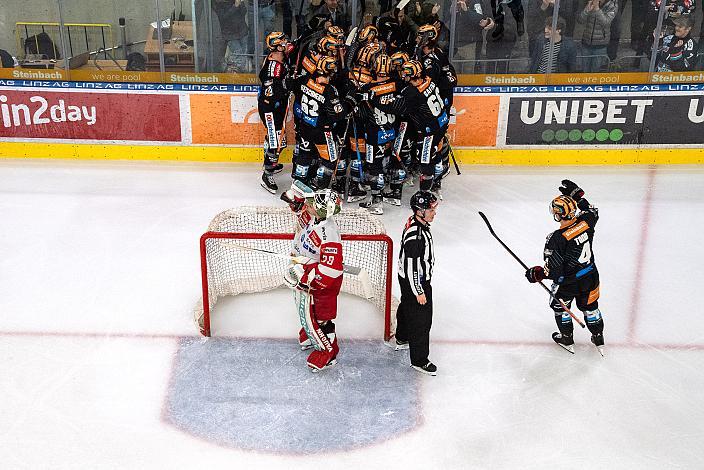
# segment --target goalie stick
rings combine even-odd
[[[527,265],[499,238],[496,234],[487,218],[483,212],[479,211],[479,214],[487,226],[491,234],[525,270],[529,269]],[[558,302],[565,311],[583,328],[585,328],[585,324],[579,319],[573,313],[561,299],[557,298],[549,288],[541,281],[539,283],[550,296],[553,299]]]

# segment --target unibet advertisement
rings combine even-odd
[[[506,133],[506,145],[631,145],[654,144],[704,144],[704,99],[696,95],[673,95],[636,94],[629,96],[569,97],[510,97],[508,123]]]

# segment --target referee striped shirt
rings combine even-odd
[[[409,282],[411,289],[415,295],[420,295],[424,293],[423,284],[431,281],[434,262],[434,258],[433,241],[429,225],[424,224],[417,220],[415,216],[411,216],[407,222],[402,235],[401,247],[399,255],[398,275],[402,278]]]

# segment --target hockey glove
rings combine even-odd
[[[284,274],[284,280],[290,289],[294,289],[303,290],[307,290],[308,286],[301,282],[301,280],[305,275],[305,270],[301,264],[291,263]]]
[[[297,213],[301,211],[305,203],[305,199],[299,195],[295,194],[293,190],[289,189],[281,194],[280,198],[284,201],[289,204],[290,207],[293,212]]]
[[[576,202],[580,201],[584,195],[584,191],[573,182],[569,180],[565,179],[566,180],[562,180],[562,186],[558,189],[563,195],[572,197]]]
[[[542,266],[535,266],[530,268],[525,272],[525,276],[529,282],[534,283],[542,281],[546,277],[544,270]]]

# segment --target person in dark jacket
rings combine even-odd
[[[223,67],[226,72],[247,72],[251,71],[251,65],[247,53],[249,28],[245,19],[247,16],[247,3],[242,0],[213,0],[212,7],[217,16],[222,36],[227,41],[227,52],[223,60],[224,62]]]
[[[531,56],[530,73],[567,73],[576,71],[577,46],[571,38],[562,35],[562,31],[566,28],[566,22],[562,17],[558,17],[556,30],[552,31],[552,18],[548,17],[544,21],[545,27],[543,37],[539,39]],[[551,51],[550,44],[552,40],[553,46]],[[552,52],[552,61],[550,59]]]
[[[532,56],[537,43],[543,36],[543,30],[545,22],[545,17],[552,17],[554,12],[554,6],[555,0],[527,0],[527,4],[525,13],[526,29],[529,41],[529,56]],[[569,36],[573,35],[578,10],[575,4],[577,0],[560,0],[559,8],[560,16],[566,19],[566,28],[563,32],[563,35]]]
[[[495,25],[493,18],[488,14],[490,10],[481,0],[457,0],[457,19],[455,31],[455,44],[456,48],[462,48],[462,50],[455,49],[455,56],[464,59],[474,59],[474,73],[480,73],[480,63],[478,62],[481,58],[483,35],[484,30],[490,31]]]
[[[617,0],[588,0],[584,8],[580,13],[577,19],[578,22],[584,25],[581,42],[582,46],[583,66],[583,72],[599,72],[603,65],[608,62],[607,49],[609,43],[611,31],[611,25],[617,12]]]
[[[676,72],[689,71],[693,70],[695,65],[698,47],[697,43],[690,35],[694,22],[692,16],[683,16],[674,19],[674,34],[668,35],[663,38],[659,47],[657,57],[656,70],[660,72]]]

